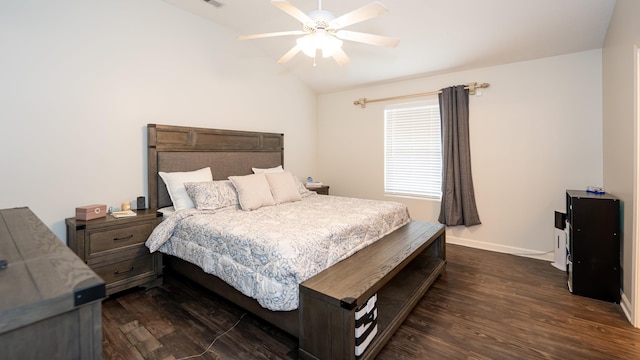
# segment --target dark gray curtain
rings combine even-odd
[[[469,134],[469,109],[468,104],[469,100],[468,91],[464,89],[464,84],[443,89],[439,95],[440,109],[441,116],[443,167],[441,210],[438,221],[446,225],[463,225],[467,226],[476,225],[481,223],[476,206],[472,179]]]

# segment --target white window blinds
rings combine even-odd
[[[441,143],[441,131],[439,105],[438,99],[426,101],[390,105],[385,108],[385,155],[384,168],[385,178],[384,185],[386,194],[437,198],[441,197],[442,160]]]

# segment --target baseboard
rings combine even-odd
[[[638,328],[638,324],[634,324],[633,321],[633,317],[632,306],[631,302],[624,292],[621,295],[620,308],[621,306],[622,310],[630,323],[635,327]]]
[[[496,244],[484,242],[480,241],[454,237],[447,235],[446,242],[448,243],[470,247],[485,250],[509,254],[553,262],[554,260],[554,252],[552,251],[546,253],[542,253],[533,250]]]

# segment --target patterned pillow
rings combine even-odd
[[[193,201],[197,210],[214,210],[226,207],[233,206],[238,207],[239,203],[237,193],[231,181],[227,180],[223,180],[221,181],[189,182],[184,184],[184,185],[189,196]]]
[[[310,195],[316,195],[317,193],[313,191],[308,190],[304,183],[296,176],[292,174],[297,188],[299,193],[300,193],[301,197],[306,197]]]

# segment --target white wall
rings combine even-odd
[[[436,222],[439,212],[439,201],[384,197],[383,188],[383,110],[386,105],[409,100],[368,104],[364,110],[352,102],[360,97],[377,98],[424,92],[473,81],[490,83],[490,88],[480,90],[483,96],[472,96],[470,100],[470,119],[472,168],[477,204],[482,224],[471,227],[452,227],[447,230],[448,241],[488,249],[513,253],[542,253],[553,251],[553,228],[554,210],[565,210],[565,189],[583,189],[589,185],[602,186],[602,131],[601,50],[595,50],[574,54],[385,84],[319,96],[318,173],[316,177],[331,186],[330,193],[338,195],[395,200],[408,204],[413,219]],[[547,254],[545,258],[551,259],[553,254]]]
[[[273,60],[262,58],[249,44],[236,42],[235,35],[208,21],[159,0],[120,0],[98,1],[74,0],[22,0],[0,2],[0,42],[2,49],[0,60],[0,164],[2,192],[0,208],[28,206],[64,241],[65,235],[64,218],[74,216],[75,206],[98,203],[119,206],[119,202],[147,194],[146,163],[146,123],[154,123],[285,133],[285,166],[300,176],[315,172],[316,144],[316,95],[294,77],[283,73]]]
[[[638,226],[637,199],[635,188],[639,180],[636,175],[638,171],[636,164],[639,145],[636,137],[637,121],[635,112],[636,100],[638,95],[635,89],[635,48],[640,47],[640,23],[637,18],[640,13],[640,2],[633,0],[618,0],[610,24],[603,49],[603,105],[604,109],[603,116],[604,182],[607,190],[621,199],[623,204],[622,255],[623,289],[622,304],[631,319],[635,318],[635,325],[640,326],[638,322],[640,307],[640,299],[635,298],[639,292],[638,288],[634,294],[632,281],[635,277],[635,287],[640,286],[640,275],[637,270],[634,278],[633,254],[639,242],[633,229]],[[635,309],[630,305],[635,303]]]

